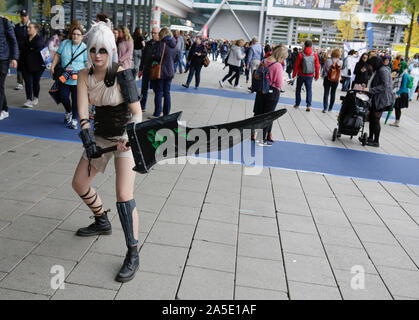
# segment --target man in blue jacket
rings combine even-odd
[[[246,66],[247,70],[250,70],[250,74],[253,75],[253,73],[258,67],[260,63],[264,58],[265,54],[263,46],[258,42],[258,38],[257,37],[253,37],[251,44],[246,60]],[[251,90],[251,87],[248,89]]]
[[[29,16],[26,10],[21,10],[20,12],[21,22],[15,25],[15,33],[18,44],[19,51],[21,52],[26,37],[28,33],[27,32],[27,28],[30,22],[29,20]],[[15,88],[15,90],[22,90],[23,88],[23,76],[21,68],[22,64],[23,63],[19,63],[18,65],[17,76],[17,84]]]
[[[12,68],[16,68],[19,55],[18,45],[13,27],[11,23],[7,18],[1,17],[0,20],[0,110],[1,108],[0,117],[1,121],[9,116],[7,103],[5,95],[5,80],[8,73],[9,66],[10,60]]]

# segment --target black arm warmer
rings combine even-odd
[[[121,92],[125,102],[128,103],[132,103],[136,102],[140,100],[140,96],[138,92],[138,88],[135,79],[135,77],[133,69],[126,69],[128,70],[124,70],[117,73],[117,80],[119,85],[121,89]]]
[[[94,132],[92,128],[88,128],[86,129],[82,129],[79,134],[79,136],[81,139],[83,143],[84,148],[85,148],[88,159],[91,159],[98,150],[100,148],[96,146],[96,140],[94,134]]]

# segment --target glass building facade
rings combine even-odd
[[[153,0],[84,0],[80,1],[70,0],[0,0],[0,14],[7,17],[16,24],[20,21],[20,10],[25,9],[28,11],[31,21],[39,23],[45,36],[52,33],[51,21],[57,13],[55,12],[51,13],[51,9],[56,5],[61,5],[64,9],[64,28],[67,28],[75,20],[79,21],[86,29],[89,29],[93,20],[95,20],[96,14],[103,12],[109,15],[114,25],[114,26],[125,25],[132,31],[137,27],[142,27],[143,31],[149,31],[152,5]]]

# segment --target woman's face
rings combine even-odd
[[[109,60],[108,57],[108,53],[106,49],[102,47],[98,49],[97,49],[94,47],[92,47],[89,52],[91,59],[95,67],[101,67],[106,68],[108,65]]]
[[[363,55],[362,59],[365,63],[368,59],[368,56],[367,55]]]
[[[72,42],[75,44],[80,44],[83,38],[83,36],[82,32],[78,29],[74,29],[72,35]]]
[[[196,44],[199,45],[203,42],[202,41],[200,38],[196,38]]]
[[[123,39],[124,37],[124,35],[123,30],[119,29],[118,30],[118,35],[119,39]]]
[[[118,30],[114,30],[113,32],[114,34],[115,40],[118,40],[119,36],[119,31]]]
[[[37,31],[34,25],[30,24],[27,29],[28,35],[33,36],[37,34]]]
[[[385,58],[383,62],[385,66],[389,65],[390,61],[387,57],[386,60]]]

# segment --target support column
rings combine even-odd
[[[118,28],[118,23],[117,12],[118,4],[117,0],[114,0],[113,17],[113,25],[115,29]]]
[[[88,0],[87,5],[87,30],[91,30],[90,29],[92,22],[93,5],[93,0]]]
[[[133,33],[135,29],[135,0],[131,0],[131,12],[130,23],[130,27],[131,33]]]
[[[77,2],[76,0],[72,0],[71,3],[71,23],[73,23],[73,22],[76,18],[76,6]]]
[[[154,8],[156,4],[156,0],[147,0],[146,15],[146,30],[150,35],[151,25],[152,13]]]
[[[106,0],[102,0],[102,4],[101,9],[102,13],[105,13],[106,11]]]
[[[147,30],[147,16],[148,0],[144,0],[144,5],[142,7],[142,27],[144,34]]]
[[[124,0],[123,3],[123,18],[122,22],[123,26],[127,26],[127,0]]]
[[[260,42],[262,43],[264,42],[262,38],[263,34],[263,25],[264,21],[265,7],[265,1],[267,0],[261,0],[261,7],[259,23],[258,37]]]
[[[141,0],[138,0],[137,12],[136,19],[136,26],[138,26],[142,28],[143,30],[142,21],[141,23],[142,13],[142,7],[143,7],[141,3]]]
[[[292,41],[294,26],[294,19],[295,18],[291,17],[289,23],[288,28],[287,43],[290,45],[294,44],[292,42]]]
[[[30,18],[31,20],[32,16],[33,6],[33,2],[32,0],[28,0],[27,5],[27,11]]]

